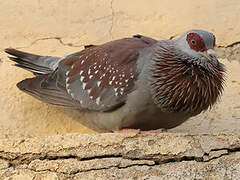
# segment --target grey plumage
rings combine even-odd
[[[187,32],[176,40],[165,40],[158,41],[148,37],[136,35],[132,38],[128,38],[112,41],[99,46],[95,45],[88,46],[82,51],[74,53],[62,58],[35,55],[11,49],[6,49],[7,53],[13,56],[9,58],[16,62],[16,66],[26,69],[34,73],[36,77],[24,80],[17,85],[20,89],[33,96],[45,102],[53,104],[66,106],[75,107],[83,111],[88,111],[88,120],[92,121],[99,129],[108,130],[115,130],[123,128],[140,128],[145,130],[163,128],[171,128],[180,124],[190,117],[208,109],[217,101],[223,89],[224,73],[224,67],[217,59],[213,50],[215,43],[215,39],[214,35],[206,31],[200,30],[192,30]]]
[[[13,56],[9,57],[12,60],[17,63],[15,65],[22,68],[30,71],[34,73],[35,74],[46,74],[50,73],[56,69],[61,59],[62,58],[46,56],[41,56],[24,52],[16,50],[17,49],[7,48],[9,49],[5,49],[5,52]]]

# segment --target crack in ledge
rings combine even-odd
[[[32,161],[37,160],[47,160],[52,161],[57,160],[76,159],[80,161],[84,161],[104,159],[113,158],[120,158],[129,160],[133,161],[133,162],[133,164],[123,166],[115,165],[110,166],[106,167],[96,168],[91,168],[84,170],[78,170],[70,173],[60,172],[58,172],[63,174],[70,175],[71,175],[79,173],[92,171],[97,170],[111,169],[112,168],[125,169],[130,167],[139,166],[148,166],[150,167],[159,165],[164,164],[180,162],[186,161],[190,161],[203,162],[203,163],[212,161],[212,160],[220,158],[224,156],[226,156],[236,152],[240,152],[240,147],[236,147],[238,148],[225,148],[213,149],[208,153],[205,152],[203,156],[201,157],[176,155],[171,157],[171,155],[166,155],[156,154],[152,157],[138,158],[134,158],[128,157],[125,155],[111,155],[95,156],[84,158],[79,158],[78,156],[72,155],[62,156],[54,155],[56,156],[52,155],[51,156],[43,153],[35,154],[37,153],[30,153],[21,155],[13,154],[15,153],[4,152],[0,152],[0,159],[8,162],[9,164],[8,168],[12,167],[16,168],[21,165],[29,165]],[[205,160],[204,161],[204,156],[209,156],[211,152],[217,152],[219,151],[227,151],[227,153],[223,153],[218,156],[214,157],[210,157],[209,159]],[[143,163],[145,162],[140,162],[134,163],[137,160],[146,160],[154,162],[152,163],[154,164]],[[57,172],[49,169],[45,170],[35,170],[31,168],[29,169],[35,172],[41,172],[46,171]],[[10,158],[11,156],[14,157],[15,155],[15,158]]]
[[[81,44],[65,43],[62,39],[64,38],[60,37],[47,37],[43,38],[40,38],[33,41],[27,46],[16,47],[16,49],[28,48],[32,46],[38,42],[40,41],[51,40],[57,40],[60,44],[64,46],[75,47],[82,47],[86,44]]]
[[[71,173],[61,172],[57,172],[65,175],[75,175],[79,173],[91,172],[92,171],[108,170],[114,168],[122,169],[126,169],[132,167],[136,167],[145,166],[152,167],[158,165],[160,165],[154,161],[153,160],[154,164],[140,163],[142,164],[138,163],[132,164],[124,166],[116,165],[112,165],[107,167],[95,168],[91,168],[83,170],[79,170],[79,169],[75,171],[69,172]],[[28,168],[31,170],[35,172],[56,172],[56,171],[49,169],[41,170],[37,170],[32,168]],[[89,159],[102,159],[113,158],[122,157],[120,156],[108,156],[110,157],[92,158]]]
[[[235,41],[237,42],[234,42],[231,44],[224,46],[216,46],[219,48],[227,48],[236,46],[240,44],[240,41]]]

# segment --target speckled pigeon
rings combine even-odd
[[[100,45],[92,45],[88,46],[83,50],[66,56],[62,58],[46,56],[42,56],[31,54],[8,48],[4,51],[11,55],[10,59],[16,62],[16,66],[30,71],[34,73],[36,77],[23,80],[17,84],[19,89],[45,102],[57,105],[75,107],[82,111],[86,112],[97,129],[105,131],[112,131],[127,128],[133,129],[150,130],[165,128],[172,128],[180,124],[189,118],[211,108],[214,103],[218,100],[223,90],[225,69],[223,64],[219,62],[213,49],[215,45],[215,36],[211,33],[201,30],[190,30],[175,40],[162,40],[158,41],[148,37],[136,35],[131,38],[127,38],[116,40]]]

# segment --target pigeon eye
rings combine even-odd
[[[205,44],[203,39],[199,34],[195,33],[189,33],[186,38],[188,44],[190,48],[198,52],[199,51],[203,52],[204,51],[206,50]]]

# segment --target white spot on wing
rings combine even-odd
[[[68,76],[69,72],[68,70],[66,73],[66,76]]]
[[[82,86],[85,91],[85,88],[87,84],[88,83],[82,83]]]
[[[82,75],[84,71],[82,69],[79,74],[80,74],[80,77]]]
[[[92,93],[91,92],[91,89],[87,90],[88,94]]]
[[[99,78],[102,79],[103,79],[103,76],[104,78],[106,74],[104,74]]]
[[[99,105],[100,103],[100,98],[99,96],[96,100],[96,104]]]
[[[101,83],[101,81],[97,81],[97,86],[99,87]]]
[[[66,79],[66,82],[67,84],[70,78],[68,76]]]
[[[67,89],[68,94],[71,94],[71,90],[69,89]]]
[[[72,98],[74,98],[74,94],[72,92],[71,94]]]
[[[84,77],[85,76],[81,76],[80,79],[81,83],[83,81]]]

